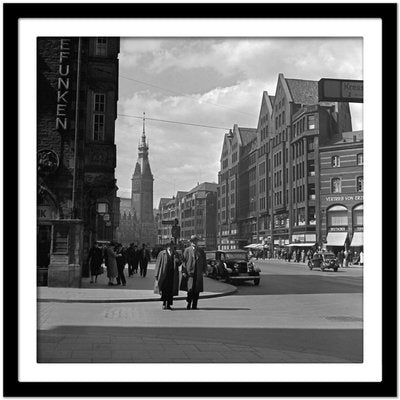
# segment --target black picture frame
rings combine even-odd
[[[252,397],[328,396],[365,397],[397,396],[397,272],[391,256],[396,251],[396,230],[395,224],[397,213],[396,180],[397,140],[396,134],[397,120],[397,4],[237,4],[71,4],[12,4],[3,4],[3,29],[4,91],[3,96],[4,128],[3,132],[4,180],[3,188],[4,198],[3,214],[4,218],[3,323],[4,328],[3,341],[4,350],[3,371],[4,395],[8,397],[59,397],[79,396],[110,397],[128,396],[133,397],[161,396],[186,397],[197,396]],[[136,383],[114,382],[20,382],[18,378],[18,298],[18,253],[24,245],[18,242],[18,230],[11,227],[18,227],[18,201],[19,196],[18,179],[18,96],[18,21],[22,18],[126,18],[130,16],[158,18],[322,18],[380,18],[382,22],[382,54],[383,76],[382,86],[383,178],[383,192],[376,195],[382,195],[383,205],[382,226],[383,238],[382,270],[383,316],[382,332],[383,342],[382,353],[383,377],[382,382],[236,382],[232,383],[220,382],[182,383],[140,382]]]

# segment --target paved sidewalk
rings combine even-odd
[[[108,281],[106,273],[99,275],[97,283],[90,283],[90,278],[82,278],[82,288],[76,288],[37,287],[37,298],[39,302],[56,302],[101,303],[135,302],[154,301],[160,301],[160,295],[154,293],[153,289],[154,281],[154,264],[150,264],[147,276],[143,278],[139,274],[135,274],[131,277],[127,277],[127,269],[125,269],[126,280],[127,282],[126,286],[108,286]],[[205,291],[200,294],[200,298],[207,298],[225,296],[233,293],[237,290],[236,287],[210,278],[204,278],[204,287]],[[179,291],[179,296],[173,298],[176,300],[186,299],[186,292]]]

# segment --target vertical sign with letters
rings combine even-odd
[[[70,85],[70,67],[69,63],[70,55],[71,50],[70,49],[71,40],[64,38],[60,40],[60,44],[58,64],[57,96],[56,117],[56,129],[67,130],[68,126],[67,108],[68,104],[68,97]]]

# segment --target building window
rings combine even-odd
[[[348,212],[346,207],[340,205],[336,205],[328,209],[327,214],[328,226],[347,226],[348,224]]]
[[[341,179],[339,178],[333,178],[331,181],[331,193],[341,193]]]
[[[95,55],[98,56],[106,56],[107,54],[107,38],[103,37],[97,37],[96,40]]]
[[[340,167],[340,157],[336,155],[331,158],[331,163],[332,167]]]
[[[357,153],[357,165],[363,165],[363,153],[359,153],[358,155]]]
[[[315,128],[315,115],[308,115],[307,118],[307,130],[314,130]]]
[[[356,191],[359,192],[363,192],[363,176],[359,176],[361,177],[357,177],[356,182]]]
[[[232,205],[235,201],[235,195],[233,194],[231,194],[231,203]]]
[[[235,185],[235,181],[233,180],[232,179],[230,187],[232,191],[233,189],[234,191]]]
[[[313,151],[314,151],[314,138],[307,138],[307,150],[308,152]]]
[[[93,114],[93,141],[104,141],[105,121],[105,94],[94,93]]]
[[[363,206],[362,204],[355,207],[354,206],[353,213],[353,226],[363,226]]]

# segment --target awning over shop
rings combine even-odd
[[[293,243],[285,245],[288,247],[311,247],[315,246],[315,243],[308,243],[300,242],[298,243]]]
[[[353,247],[358,247],[363,246],[363,232],[354,232],[351,244],[350,246]]]
[[[327,236],[327,241],[326,245],[329,246],[344,246],[347,236],[347,232],[329,232]]]

